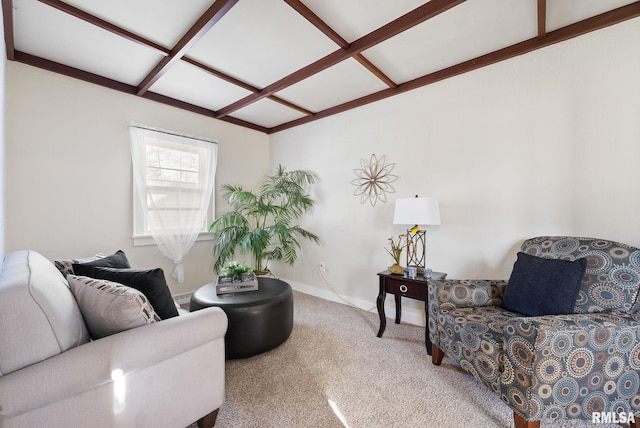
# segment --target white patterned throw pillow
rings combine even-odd
[[[79,306],[92,339],[97,339],[129,329],[160,321],[159,317],[142,292],[115,282],[74,275],[68,275],[67,280]]]
[[[104,253],[98,253],[96,255],[84,258],[66,259],[55,260],[54,263],[56,267],[62,273],[65,278],[70,274],[74,274],[72,265],[75,263],[76,264],[90,262],[106,257]]]

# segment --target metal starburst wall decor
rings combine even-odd
[[[386,193],[394,193],[395,189],[389,184],[398,179],[397,176],[390,174],[396,164],[386,162],[386,156],[382,156],[379,160],[374,153],[369,160],[361,159],[361,168],[354,169],[357,178],[350,182],[357,187],[353,195],[360,196],[360,202],[364,203],[368,200],[372,206],[375,206],[378,200],[386,204]]]

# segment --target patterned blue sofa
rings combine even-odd
[[[520,251],[526,254],[546,258],[569,260],[587,258],[586,271],[581,281],[573,313],[528,317],[502,308],[507,281],[483,280],[445,280],[429,282],[429,324],[433,364],[439,365],[446,354],[494,392],[513,409],[515,427],[538,427],[541,419],[596,419],[630,423],[635,428],[635,418],[640,416],[640,303],[637,298],[640,281],[640,249],[616,242],[587,238],[563,237],[537,237],[524,242]]]

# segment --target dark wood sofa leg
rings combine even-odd
[[[432,364],[435,365],[440,365],[444,357],[444,351],[435,345],[432,344]]]
[[[515,428],[539,428],[540,426],[540,421],[528,421],[526,420],[521,416],[515,412],[514,413],[514,420]]]
[[[212,412],[206,415],[202,418],[197,421],[198,428],[213,428],[215,424],[219,409],[217,409]]]

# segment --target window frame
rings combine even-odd
[[[137,194],[135,179],[132,173],[132,197],[133,201],[132,212],[133,224],[132,222],[133,231],[132,238],[134,242],[134,246],[148,246],[156,244],[151,234],[146,227],[146,211],[142,204],[140,199]],[[178,147],[181,145],[186,147],[185,152],[195,152],[194,145],[189,145],[189,140],[195,140],[218,145],[217,141],[166,130],[162,129],[154,128],[138,124],[131,124],[131,127],[135,127],[140,129],[144,132],[153,132],[153,137],[149,139],[162,140],[158,137],[164,135],[166,138],[165,142]],[[214,182],[207,211],[207,215],[203,229],[199,233],[195,242],[213,240],[213,236],[206,230],[208,225],[214,220],[216,187]],[[145,141],[145,153],[146,148],[149,143]],[[199,173],[201,176],[202,172],[199,168]],[[146,171],[148,166],[144,165]]]

